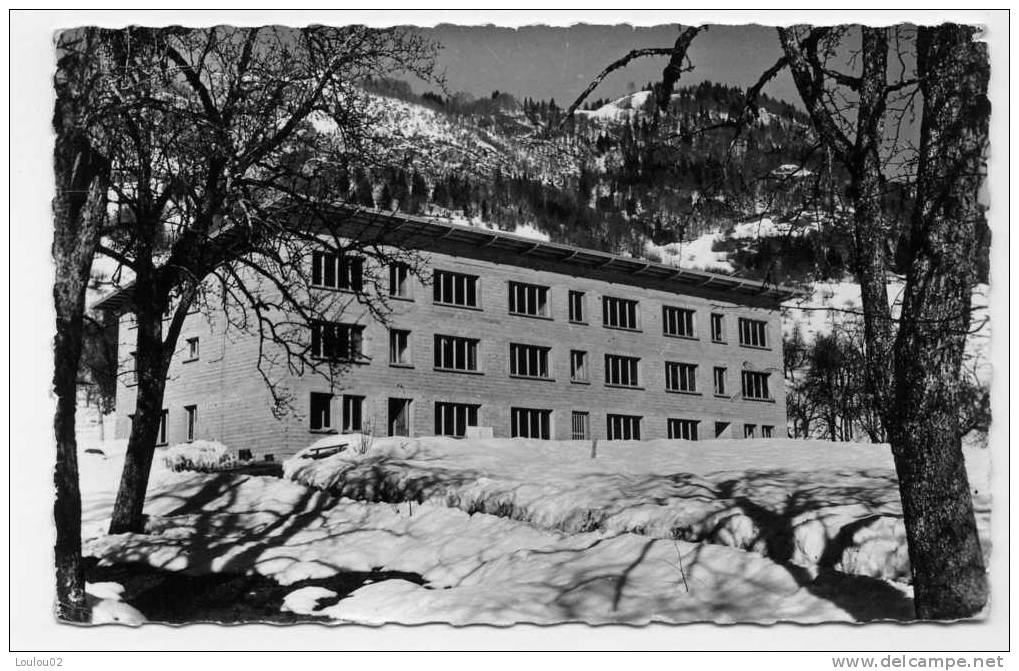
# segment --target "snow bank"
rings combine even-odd
[[[688,441],[599,442],[597,458],[591,459],[589,441],[542,441],[518,439],[455,440],[437,437],[412,439],[378,439],[371,455],[363,456],[345,452],[314,461],[293,458],[284,463],[284,477],[335,495],[371,502],[429,501],[474,513],[485,513],[525,522],[539,528],[574,533],[597,531],[634,533],[654,538],[713,543],[752,551],[816,571],[830,567],[880,578],[904,580],[910,576],[897,485],[888,446],[784,439]],[[974,484],[982,482],[974,472]]]
[[[211,471],[227,469],[236,465],[238,458],[224,445],[216,441],[197,440],[192,442],[177,444],[166,449],[162,456],[162,460],[167,469],[174,471]]]
[[[282,583],[315,565],[319,578],[347,571],[394,571],[419,575],[424,586],[396,579],[366,585],[330,606],[321,605],[332,596],[322,589],[295,589],[284,602],[287,610],[366,624],[431,622],[509,624],[518,622],[551,623],[568,621],[601,622],[778,621],[814,622],[853,619],[854,615],[814,593],[788,570],[763,557],[733,549],[620,533],[595,532],[567,535],[492,515],[471,514],[438,504],[375,504],[337,499],[286,480],[226,474],[195,474],[150,493],[146,506],[151,519],[146,534],[98,535],[85,537],[84,553],[99,558],[100,563],[139,561],[162,569],[192,572],[260,573]],[[89,515],[102,515],[91,495],[87,496]],[[889,611],[879,598],[872,601]]]

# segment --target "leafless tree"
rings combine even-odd
[[[913,569],[918,617],[944,620],[973,615],[986,604],[986,580],[961,448],[958,395],[965,337],[970,332],[972,288],[983,212],[978,197],[983,171],[988,123],[986,49],[974,40],[973,28],[947,24],[918,30],[913,41],[917,64],[913,77],[900,54],[898,77],[889,77],[889,42],[892,35],[898,49],[910,48],[900,29],[859,26],[777,28],[783,54],[748,91],[744,115],[681,135],[726,127],[738,129],[753,116],[754,102],[763,85],[787,67],[822,145],[848,170],[850,181],[844,197],[852,210],[857,279],[861,287],[867,388],[895,454]],[[915,203],[909,240],[901,255],[909,269],[901,315],[893,320],[887,294],[888,220],[883,204],[888,164],[910,160],[888,155],[886,127],[892,117],[897,141],[904,113],[918,96],[922,102],[922,126],[918,151]],[[858,35],[859,45],[847,62],[840,50]],[[685,58],[690,42],[684,41],[671,59]],[[901,106],[888,108],[893,97]]]
[[[897,420],[889,429],[899,479],[913,575],[917,613],[920,618],[951,619],[978,613],[986,604],[988,587],[962,450],[958,405],[966,336],[970,329],[980,226],[985,216],[979,193],[985,175],[990,111],[988,99],[989,61],[985,44],[976,41],[976,28],[951,24],[919,28],[917,39],[917,72],[923,103],[915,202],[906,257],[910,259],[901,317],[895,345],[894,410]]]
[[[54,510],[57,537],[55,547],[58,616],[69,621],[89,620],[81,558],[81,500],[79,486],[75,430],[78,370],[85,320],[85,297],[95,249],[104,222],[110,167],[102,139],[91,137],[88,131],[97,119],[92,95],[102,68],[82,55],[94,46],[95,34],[91,31],[83,31],[62,41],[58,70],[55,80],[56,102],[53,125],[56,136],[54,156],[55,180],[53,256],[55,263],[54,301],[56,310],[55,365],[53,383],[57,401],[54,424],[57,449],[55,475],[56,496]]]
[[[284,351],[308,361],[308,343],[299,348],[296,320],[304,321],[300,334],[307,342],[309,323],[343,308],[339,298],[314,300],[291,282],[304,267],[309,242],[343,259],[355,251],[378,259],[415,261],[374,239],[360,239],[336,205],[347,194],[337,169],[348,160],[368,165],[387,150],[378,103],[357,86],[363,78],[403,71],[430,77],[435,47],[409,30],[351,26],[340,28],[140,28],[97,31],[97,42],[78,57],[107,60],[111,66],[98,83],[99,106],[112,111],[93,132],[111,141],[110,203],[117,212],[95,249],[121,265],[117,275],[127,280],[136,326],[137,400],[121,482],[110,527],[111,534],[142,530],[144,498],[156,441],[167,370],[186,316],[212,297],[246,307],[242,325],[284,344]],[[353,300],[379,315],[386,312],[379,280],[370,274],[364,286],[354,288]]]

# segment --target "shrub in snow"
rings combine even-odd
[[[225,445],[216,441],[197,440],[190,443],[177,444],[167,449],[163,455],[163,463],[171,471],[188,471],[209,472],[230,469],[237,465],[237,458],[228,449]]]

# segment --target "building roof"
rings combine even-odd
[[[798,288],[701,270],[688,269],[652,261],[564,244],[539,240],[502,231],[454,223],[435,218],[347,205],[337,208],[361,231],[371,230],[384,241],[386,236],[399,234],[400,243],[419,248],[437,250],[450,243],[459,243],[481,249],[497,250],[521,256],[579,266],[589,270],[610,270],[620,274],[651,278],[679,285],[683,289],[695,288],[771,299],[779,302],[805,296],[805,292]],[[120,309],[130,301],[133,282],[92,304],[95,309]]]

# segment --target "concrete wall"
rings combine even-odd
[[[332,383],[320,375],[291,376],[278,367],[274,372],[291,392],[295,411],[278,420],[273,416],[271,398],[258,371],[258,337],[227,328],[222,314],[188,316],[169,374],[164,406],[169,411],[168,444],[184,441],[186,428],[185,405],[198,405],[198,438],[219,440],[231,447],[282,458],[321,437],[309,429],[310,392],[334,393],[333,424],[339,426],[340,394],[365,396],[364,417],[373,421],[376,434],[386,434],[388,398],[412,398],[411,435],[431,435],[434,431],[434,405],[437,401],[480,404],[479,425],[492,427],[495,436],[510,436],[510,407],[552,409],[552,438],[571,439],[571,411],[589,411],[591,436],[606,439],[606,414],[640,415],[642,439],[666,438],[668,418],[699,420],[700,438],[713,438],[715,422],[729,422],[728,437],[742,437],[745,423],[773,426],[776,435],[785,435],[786,424],[779,314],[774,304],[703,288],[682,293],[663,282],[581,268],[574,272],[567,263],[517,261],[454,248],[449,254],[429,254],[430,267],[480,276],[481,309],[467,309],[433,304],[431,288],[412,278],[412,300],[392,301],[395,309],[388,326],[348,310],[335,321],[363,323],[365,363],[352,365]],[[433,338],[436,333],[480,339],[479,373],[437,371],[433,364]],[[519,379],[510,376],[510,342],[550,347],[551,380]],[[124,317],[119,328],[122,373],[118,387],[118,436],[126,436],[135,398],[129,372],[135,332]],[[512,280],[550,286],[548,319],[508,314],[508,282]],[[602,327],[601,298],[605,295],[639,300],[640,331],[627,331]],[[604,382],[604,354],[639,357],[640,389],[609,387]],[[665,390],[665,360],[697,364],[697,393],[672,393]],[[662,305],[695,310],[695,338],[670,337],[663,334]],[[756,370],[770,373],[771,401],[744,400],[740,394],[740,371]],[[769,349],[750,348],[739,345],[738,317],[767,320]],[[410,330],[411,367],[390,366],[388,327]],[[587,325],[573,324],[568,321],[567,292],[571,289],[586,292]],[[570,381],[569,356],[572,349],[588,351],[589,384]],[[711,342],[709,315],[714,312],[725,316],[725,343]],[[712,367],[727,368],[727,394],[722,398],[713,393]],[[200,358],[186,362],[186,340],[200,338]]]

